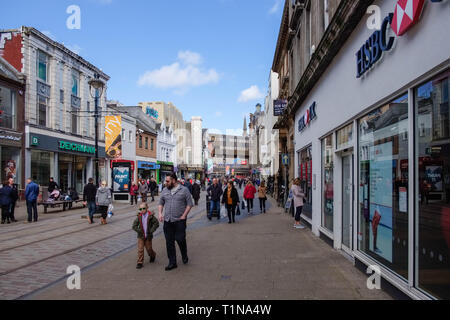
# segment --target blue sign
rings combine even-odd
[[[148,107],[147,106],[146,113],[146,114],[150,116],[155,119],[158,119],[159,115],[158,111],[152,108]]]
[[[283,154],[282,157],[282,164],[286,166],[290,165],[289,164],[289,155],[287,154]]]
[[[128,167],[117,167],[113,168],[113,188],[114,192],[129,192],[130,183],[131,179],[130,172],[130,168]]]
[[[274,116],[279,116],[283,115],[284,112],[287,107],[288,103],[288,101],[286,100],[274,100]]]
[[[160,169],[160,165],[159,165],[155,163],[142,161],[138,161],[138,169],[151,170],[156,170]]]

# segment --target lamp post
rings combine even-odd
[[[94,79],[89,80],[90,95],[94,98],[95,102],[95,112],[94,116],[95,118],[95,161],[95,178],[96,186],[99,186],[99,167],[98,144],[98,103],[99,99],[102,95],[105,83],[100,79],[100,75],[96,73],[94,76]]]

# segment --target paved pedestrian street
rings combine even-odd
[[[86,210],[75,210],[70,214],[63,217],[54,216],[34,224],[19,224],[4,226],[0,229],[0,293],[1,299],[168,299],[351,299],[392,299],[384,291],[366,289],[367,277],[351,265],[348,259],[311,233],[310,229],[298,230],[293,228],[293,219],[270,199],[267,214],[260,214],[257,201],[255,201],[254,215],[248,215],[244,209],[236,224],[229,225],[226,219],[208,221],[205,210],[205,193],[203,193],[198,207],[193,208],[189,217],[187,234],[189,263],[184,266],[178,253],[178,268],[169,272],[163,269],[168,264],[162,227],[157,230],[153,243],[157,256],[155,264],[149,264],[147,255],[142,270],[136,270],[136,233],[130,229],[137,209],[126,204],[116,206],[116,213],[108,225],[104,226],[97,224],[90,226],[81,216]],[[67,269],[71,264],[81,267],[81,290],[69,290],[66,285]],[[153,202],[150,209],[156,209],[157,202]]]

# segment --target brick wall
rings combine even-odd
[[[156,159],[157,157],[157,136],[152,134],[147,133],[143,133],[142,135],[141,133],[142,141],[142,148],[140,148],[140,144],[139,140],[139,136],[136,141],[136,155],[138,156]],[[146,150],[146,145],[145,143],[147,137],[148,141],[148,145]],[[153,151],[151,148],[151,142],[153,138]]]

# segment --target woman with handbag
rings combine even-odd
[[[266,207],[265,203],[267,199],[266,192],[267,194],[266,184],[265,186],[265,181],[262,181],[259,187],[258,188],[258,195],[260,206],[260,213],[266,213]]]
[[[222,204],[224,204],[228,212],[229,224],[234,223],[235,223],[235,218],[236,206],[238,206],[239,201],[239,197],[237,191],[234,186],[232,180],[228,181],[227,187],[224,191],[222,199]]]
[[[106,219],[109,206],[112,202],[112,198],[111,191],[107,186],[107,185],[106,181],[102,181],[101,186],[97,191],[96,197],[96,201],[98,208],[99,214],[100,212],[102,216],[101,221],[102,226],[107,224]]]

